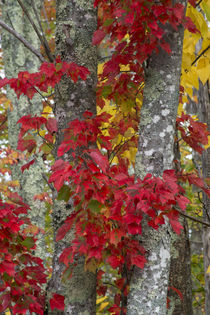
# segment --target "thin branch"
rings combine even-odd
[[[210,45],[208,45],[207,48],[204,49],[196,58],[192,63],[191,66],[193,66],[202,55],[210,48]]]
[[[21,35],[5,23],[0,19],[0,26],[6,30],[14,36],[21,42],[22,42],[24,46],[30,50],[33,54],[37,56],[42,63],[46,61],[42,55],[37,51],[35,47],[34,47]]]
[[[199,6],[202,1],[203,0],[200,0],[197,4],[196,2],[196,7]]]
[[[57,191],[56,190],[52,184],[48,182],[50,181],[49,180],[45,173],[42,173],[42,177],[45,181],[49,187],[52,191],[53,192]]]
[[[50,27],[47,15],[44,2],[42,2],[42,7],[45,18],[45,20],[47,24],[48,30]]]
[[[50,61],[53,62],[55,58],[54,58],[52,54],[46,38],[44,32],[44,30],[43,30],[41,22],[37,13],[36,6],[35,8],[34,0],[31,0],[32,5],[33,9],[35,15],[41,31],[42,33],[43,44],[47,55]]]
[[[48,49],[46,49],[46,45],[42,35],[40,33],[38,29],[30,15],[24,5],[21,0],[17,0],[23,11],[27,17],[32,26],[38,37],[40,41],[43,45],[45,49],[47,55],[50,61],[53,62],[54,60],[54,59],[51,54],[50,52],[50,55]]]
[[[186,214],[187,213],[182,213],[184,212],[175,207],[175,210],[180,214],[185,217],[191,220],[206,226],[209,227],[210,227],[210,223],[203,221],[199,219]]]
[[[15,31],[15,29],[12,22],[10,17],[8,13],[6,13],[8,19],[11,25],[11,26]]]

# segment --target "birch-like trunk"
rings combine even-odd
[[[44,184],[42,174],[44,171],[44,165],[41,156],[38,155],[35,162],[30,168],[23,173],[21,171],[21,165],[28,162],[26,161],[12,167],[12,179],[18,180],[20,184],[19,193],[25,202],[29,205],[31,209],[28,214],[33,224],[34,224],[43,230],[45,226],[45,211],[46,211],[44,203],[34,199],[34,195],[42,193],[44,189]],[[23,46],[23,44],[12,35],[6,31],[2,30],[1,34],[5,75],[9,78],[16,77],[20,71],[26,71],[33,72],[37,71],[40,64],[39,59]],[[35,96],[34,99],[29,102],[25,96],[21,96],[18,100],[14,91],[9,88],[7,90],[7,97],[12,101],[13,111],[8,110],[8,133],[9,143],[12,149],[16,150],[18,141],[19,127],[16,122],[24,115],[32,114],[31,116],[40,115],[42,111],[42,102],[40,96]],[[32,27],[17,1],[11,0],[2,1],[1,10],[2,8],[2,20],[12,28],[19,33],[39,51],[40,43]],[[46,249],[43,234],[39,233],[38,237],[36,255],[44,259],[46,255]],[[31,7],[30,1],[24,1],[24,5],[32,17],[35,22],[37,20]],[[38,13],[40,12],[41,2],[40,0],[36,0],[36,8]]]
[[[96,95],[97,71],[97,61],[96,50],[92,43],[92,37],[97,25],[97,12],[93,5],[94,0],[56,0],[56,54],[61,56],[61,59],[69,62],[73,62],[86,67],[90,70],[91,74],[86,81],[80,81],[76,84],[64,77],[56,89],[56,100],[55,115],[58,122],[58,132],[56,146],[57,148],[62,140],[62,130],[67,127],[67,123],[76,118],[81,119],[84,112],[86,109],[96,114]],[[56,292],[65,296],[65,312],[51,311],[48,306],[48,313],[53,314],[90,315],[94,315],[96,311],[96,275],[90,272],[84,270],[84,258],[78,258],[71,279],[62,282],[61,279],[63,270],[63,266],[59,263],[59,257],[63,249],[69,245],[74,236],[73,230],[68,237],[59,242],[55,243],[55,249],[53,261],[53,274],[48,286],[48,297],[50,298],[52,292]],[[55,202],[53,216],[54,232],[56,236],[57,230],[65,219],[72,211],[71,206],[66,207],[65,204]],[[68,159],[73,159],[69,155]]]
[[[177,111],[179,100],[179,87],[181,68],[182,47],[183,41],[183,30],[181,27],[177,33],[168,26],[163,29],[165,29],[166,33],[165,40],[169,43],[173,53],[170,55],[160,49],[159,53],[153,55],[149,61],[148,70],[146,74],[143,105],[141,109],[139,132],[139,140],[138,151],[136,159],[136,176],[143,178],[147,173],[151,173],[155,176],[161,176],[164,169],[173,169],[173,161],[174,155],[173,150],[175,126]],[[143,234],[140,239],[148,254],[147,259],[148,261],[143,270],[135,268],[131,279],[130,288],[130,292],[128,298],[127,315],[146,315],[150,314],[155,315],[163,315],[167,313],[166,303],[170,263],[170,253],[171,231],[169,226],[162,227],[157,231],[154,230],[145,223],[143,227]]]

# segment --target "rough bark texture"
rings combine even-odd
[[[147,173],[151,173],[156,176],[161,176],[164,169],[169,169],[173,168],[173,149],[175,125],[179,96],[179,81],[181,69],[181,62],[183,35],[183,28],[176,32],[167,26],[165,40],[170,43],[172,53],[170,56],[161,49],[158,55],[153,55],[149,61],[148,70],[146,77],[143,106],[142,105],[139,132],[140,136],[139,141],[138,151],[136,159],[136,175],[142,178]],[[166,301],[168,284],[170,257],[170,228],[167,226],[156,231],[152,230],[146,223],[143,229],[144,233],[140,239],[141,242],[148,252],[148,262],[143,270],[135,268],[132,276],[128,301],[127,315],[140,315],[157,314],[162,315],[166,314]]]
[[[61,56],[61,59],[70,62],[74,62],[80,65],[86,66],[91,72],[91,74],[86,81],[80,81],[74,85],[69,79],[63,78],[61,82],[56,89],[56,100],[55,115],[57,119],[59,128],[57,139],[57,148],[62,139],[62,130],[66,127],[68,122],[76,118],[82,118],[82,115],[86,109],[96,114],[96,91],[95,91],[97,80],[97,64],[96,49],[92,45],[92,37],[97,25],[97,12],[93,6],[94,0],[57,0],[56,5],[56,21],[57,25],[56,34],[56,54]],[[55,243],[55,250],[53,262],[53,274],[48,287],[48,292],[56,292],[65,295],[65,312],[52,311],[48,308],[48,313],[55,314],[88,315],[94,315],[96,311],[96,275],[84,270],[84,258],[77,258],[77,265],[70,280],[61,283],[61,278],[63,267],[59,262],[59,258],[60,254],[65,247],[69,245],[74,236],[72,231],[65,240]],[[54,214],[53,216],[55,235],[57,230],[65,219],[72,211],[70,204],[67,208],[59,203],[54,206]],[[71,160],[71,156],[67,155],[63,157]]]
[[[184,228],[179,236],[174,234],[172,238],[170,270],[169,281],[169,288],[168,297],[170,300],[170,306],[166,314],[179,315],[193,315],[192,302],[192,292],[191,269],[191,264],[190,247],[188,225],[186,219],[180,217],[180,222]],[[183,298],[179,298],[181,297],[172,288],[178,289],[182,293]]]
[[[179,220],[184,229],[182,230],[180,235],[173,233],[171,241],[171,253],[170,268],[169,281],[168,300],[170,301],[169,306],[167,310],[167,314],[178,315],[193,315],[192,302],[192,291],[191,268],[191,257],[189,235],[188,223],[186,219],[180,216]],[[180,152],[179,143],[178,141],[174,143],[174,154],[175,160],[180,162],[181,157]],[[176,163],[175,166],[176,171],[179,172],[180,170],[180,163]],[[175,289],[179,290],[182,295],[182,299],[179,295],[175,290]],[[178,133],[176,130],[176,139],[178,139]]]
[[[43,229],[45,225],[45,204],[39,201],[34,201],[34,195],[42,193],[44,189],[44,183],[42,178],[42,174],[45,168],[41,156],[38,155],[35,163],[29,169],[22,173],[20,168],[22,163],[12,168],[12,178],[18,180],[19,180],[20,186],[19,193],[25,202],[30,205],[31,209],[29,213],[32,223]],[[3,30],[2,31],[1,36],[2,40],[3,56],[5,75],[9,78],[16,77],[20,71],[36,72],[40,64],[39,59],[29,51],[15,38],[10,34]],[[17,122],[22,115],[39,115],[42,111],[42,105],[41,98],[37,95],[30,103],[25,96],[22,97],[18,100],[15,93],[10,89],[8,88],[7,93],[7,97],[12,101],[13,109],[12,111],[8,110],[8,134],[10,146],[14,149],[16,149],[17,145],[19,129]],[[2,19],[11,27],[21,34],[38,49],[40,45],[37,36],[33,30],[27,18],[23,13],[17,1],[11,0],[3,1],[2,8]],[[37,249],[36,254],[43,259],[45,258],[46,252],[43,234],[41,232],[38,236]],[[25,0],[24,4],[26,8],[30,13],[34,20],[36,20],[31,9],[30,1]],[[39,13],[41,2],[36,0],[36,6]]]
[[[204,227],[203,228],[203,238],[204,260],[205,282],[205,313],[206,315],[210,315],[210,273],[205,272],[207,271],[207,270],[210,265],[210,228]],[[206,123],[208,127],[209,132],[210,130],[210,96],[209,83],[204,87],[203,88],[203,96],[201,101],[201,105],[202,121]],[[210,178],[210,148],[207,149],[207,150],[203,152],[202,159],[202,168],[204,180],[206,178]],[[203,194],[203,216],[205,220],[205,221],[209,222],[210,220],[210,200],[204,192]]]

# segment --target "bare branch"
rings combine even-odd
[[[48,42],[45,36],[44,31],[42,27],[41,21],[38,14],[37,13],[36,6],[35,8],[34,0],[31,0],[33,9],[34,12],[38,23],[41,31],[42,33],[43,44],[47,55],[50,61],[53,62],[55,58],[54,57],[51,52],[51,50],[48,44]]]
[[[54,60],[53,56],[52,55],[49,47],[47,41],[45,42],[44,38],[43,37],[40,33],[37,27],[34,22],[29,13],[25,7],[21,0],[17,0],[23,11],[27,17],[32,26],[38,37],[40,41],[44,47],[47,55],[50,61],[53,62]]]
[[[175,209],[178,213],[179,211],[179,214],[191,220],[206,226],[209,227],[210,227],[210,223],[203,221],[197,218],[193,217],[189,215],[188,215],[182,211],[175,207]]]
[[[24,37],[9,26],[0,19],[0,26],[6,30],[14,36],[21,42],[22,42],[25,47],[29,49],[32,53],[38,57],[42,63],[46,61],[42,55],[37,51],[35,47],[28,42]]]
[[[204,56],[204,54],[210,47],[210,45],[208,45],[196,58],[192,63],[191,65],[192,67],[203,54]]]

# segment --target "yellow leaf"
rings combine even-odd
[[[109,304],[109,302],[105,302],[101,304],[99,308],[99,310],[100,312],[106,308]]]
[[[204,85],[210,77],[210,63],[208,59],[204,57],[198,60],[197,71],[200,79],[203,84]]]
[[[106,295],[105,297],[97,298],[96,303],[96,304],[100,304],[101,303],[105,300],[107,299]]]
[[[209,265],[207,270],[206,273],[210,273],[210,265]]]
[[[47,105],[48,106],[45,106],[43,111],[42,114],[43,117],[47,117],[48,115],[52,113],[52,107],[51,107]]]
[[[46,132],[46,130],[40,130],[39,132],[39,136],[40,134],[43,138],[45,136]]]
[[[129,64],[127,65],[120,65],[120,71],[130,71],[130,65]]]

